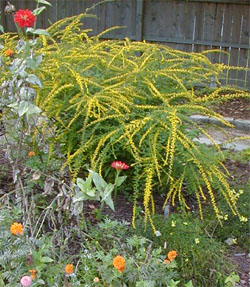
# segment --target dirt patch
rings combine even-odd
[[[243,250],[238,247],[236,247],[231,250],[231,255],[228,259],[232,261],[231,262],[238,266],[238,271],[240,278],[240,282],[235,286],[241,287],[245,287],[250,286],[250,282],[249,275],[250,275],[249,270],[250,262],[250,258],[247,252]]]
[[[230,117],[236,119],[241,119],[250,120],[250,98],[237,98],[226,101],[220,104],[213,105],[213,110],[226,117]]]
[[[234,185],[239,182],[240,184],[244,184],[248,182],[250,179],[250,161],[246,161],[245,163],[239,161],[233,160],[226,160],[226,162],[225,164],[232,177],[229,180],[229,182],[233,185]]]

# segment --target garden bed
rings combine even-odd
[[[245,117],[247,112],[243,100],[231,100],[250,96],[247,92],[228,87],[217,87],[202,98],[194,93],[194,86],[207,84],[212,76],[218,79],[225,66],[213,65],[202,53],[186,53],[164,46],[128,41],[99,41],[99,36],[89,37],[86,31],[81,30],[81,22],[85,14],[63,19],[44,30],[26,29],[46,7],[34,11],[19,10],[15,18],[20,38],[29,33],[36,37],[27,37],[21,42],[7,34],[0,36],[2,68],[0,75],[2,97],[0,103],[4,127],[0,150],[0,180],[1,196],[0,221],[2,228],[0,235],[0,285],[17,287],[24,286],[58,286],[166,287],[234,287],[238,281],[234,250],[229,261],[226,241],[231,246],[247,249],[247,220],[248,176],[249,162],[247,157],[248,149],[238,153],[222,151],[196,142],[196,137],[202,134],[210,138],[206,125],[190,122],[190,115],[197,114],[217,120],[222,126],[231,126],[219,113],[214,112],[213,101],[223,95],[229,102],[214,109],[223,110],[223,115]],[[240,268],[241,286],[245,284],[245,262]],[[50,5],[46,0],[37,0],[37,4]]]

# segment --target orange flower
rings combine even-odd
[[[122,256],[118,255],[113,259],[113,265],[119,272],[123,272],[125,269],[125,260]]]
[[[72,274],[74,271],[74,265],[72,264],[67,264],[65,267],[65,273],[68,274]]]
[[[166,259],[163,261],[168,264],[170,264],[170,260]]]
[[[23,227],[21,223],[14,222],[11,226],[10,228],[10,232],[14,235],[22,235],[23,231]]]
[[[30,151],[28,154],[29,157],[35,156],[35,152],[34,151]]]
[[[7,49],[5,52],[5,56],[8,57],[12,57],[14,55],[14,51],[11,49]]]
[[[36,269],[32,269],[28,271],[32,274],[31,275],[32,280],[35,280],[37,275],[37,270]]]
[[[176,258],[177,256],[177,252],[175,250],[171,250],[173,251],[168,252],[168,258],[170,261]]]

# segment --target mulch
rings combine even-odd
[[[249,98],[237,98],[229,100],[220,104],[215,104],[217,105],[213,106],[214,111],[215,111],[222,115],[226,117],[230,117],[235,119],[239,119],[250,120],[250,92],[249,94]]]

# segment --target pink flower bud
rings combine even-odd
[[[32,280],[30,276],[23,276],[20,281],[21,285],[24,286],[30,286],[32,284]]]

